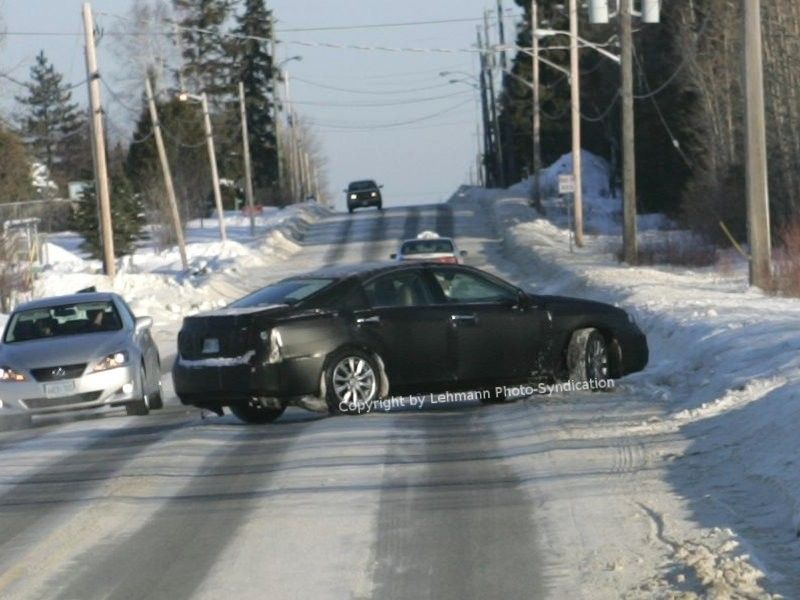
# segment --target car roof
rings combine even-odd
[[[431,261],[416,261],[412,263],[392,261],[379,261],[372,262],[345,264],[323,267],[315,271],[298,276],[302,278],[312,278],[327,277],[342,280],[352,277],[357,277],[360,279],[366,279],[378,274],[421,267],[426,265],[441,266],[441,264]]]
[[[376,184],[375,180],[371,179],[364,179],[366,180],[361,180],[351,181],[348,186],[351,186],[361,184],[365,184],[376,185]]]
[[[31,301],[21,304],[15,308],[14,312],[23,311],[33,309],[48,308],[61,305],[75,303],[109,301],[116,298],[117,294],[106,292],[92,292],[90,293],[78,293],[67,295],[44,298]]]

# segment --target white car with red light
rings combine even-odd
[[[459,251],[455,243],[451,238],[441,237],[438,233],[431,231],[424,231],[415,238],[403,241],[398,252],[391,255],[392,259],[400,261],[426,261],[447,264],[461,264],[463,258],[467,255],[467,251]]]

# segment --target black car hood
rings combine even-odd
[[[531,296],[537,304],[550,311],[559,314],[588,313],[613,313],[622,312],[620,309],[612,305],[596,301],[563,296],[547,295],[533,295]]]

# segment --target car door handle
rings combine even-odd
[[[473,322],[471,323],[477,322],[477,316],[474,314],[453,314],[450,318],[454,324],[461,322]]]
[[[364,317],[356,319],[356,324],[360,325],[367,324],[379,324],[381,320],[379,316],[372,316],[370,317]]]

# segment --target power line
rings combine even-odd
[[[389,91],[381,90],[357,90],[349,88],[345,88],[323,84],[306,79],[293,75],[292,82],[299,81],[319,88],[355,94],[372,95],[396,95],[404,93],[410,93],[442,88],[443,87],[449,87],[450,83],[441,83],[434,85],[416,88],[396,90]]]
[[[357,25],[331,26],[323,26],[298,28],[276,29],[276,33],[312,32],[321,31],[334,31],[388,28],[429,25],[448,24],[474,22],[482,22],[482,17],[468,18],[469,17],[461,18],[434,20],[423,21],[401,22],[371,24]]]
[[[407,99],[394,102],[374,103],[339,103],[335,102],[292,100],[287,103],[289,104],[328,107],[370,108],[379,107],[402,106],[446,99],[456,97],[465,97],[464,91],[450,94],[425,98],[413,99]],[[467,93],[471,96],[473,94]]]
[[[474,99],[470,99],[447,108],[425,116],[411,120],[377,124],[345,125],[328,124],[312,121],[313,125],[335,129],[355,130],[356,129],[369,130],[394,128],[414,124],[432,119],[447,113],[452,112],[461,107],[472,103]]]

